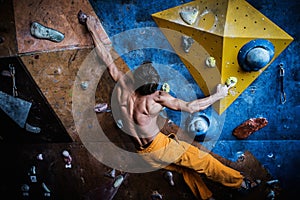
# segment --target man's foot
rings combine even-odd
[[[240,188],[239,187],[239,192],[244,193],[244,194],[247,193],[251,192],[254,188],[258,187],[258,186],[261,182],[261,180],[257,179],[258,180],[250,181],[249,179],[245,178],[244,179]]]

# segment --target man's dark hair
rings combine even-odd
[[[159,86],[160,77],[158,73],[154,67],[153,67],[152,63],[147,61],[147,62],[142,63],[137,69],[135,69],[133,74],[134,76],[135,87],[138,89],[134,90],[141,95],[148,95],[153,93],[157,90],[158,84]]]

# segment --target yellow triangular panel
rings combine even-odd
[[[232,76],[237,77],[238,81],[235,87],[230,89],[230,94],[224,99],[213,105],[214,109],[221,115],[243,91],[262,73],[293,40],[293,38],[244,0],[197,0],[156,13],[151,15],[185,65],[205,95],[209,95],[215,88],[218,83],[224,83],[226,79]],[[265,39],[271,42],[275,47],[273,59],[264,67],[258,71],[246,72],[239,65],[237,56],[240,50],[247,43],[256,39]],[[179,14],[191,8],[197,9],[198,13],[197,18],[193,20],[192,24],[186,22]],[[183,35],[193,38],[195,41],[190,48],[189,52],[185,52],[181,44]],[[208,57],[213,57],[216,61],[216,67],[212,68],[205,65],[205,62]]]
[[[225,29],[224,33],[224,37],[253,38],[278,39],[293,39],[291,37],[274,23],[260,12],[254,8],[251,4],[244,0],[229,0],[227,11]]]

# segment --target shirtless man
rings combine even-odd
[[[116,83],[115,91],[113,97],[114,106],[112,105],[114,117],[122,120],[123,125],[122,130],[133,137],[137,147],[137,152],[151,165],[156,168],[163,168],[179,172],[183,175],[185,181],[197,199],[212,199],[212,193],[206,186],[199,175],[200,173],[204,174],[210,179],[220,183],[225,186],[240,189],[250,189],[256,185],[252,183],[239,172],[224,165],[209,154],[188,143],[166,135],[161,133],[157,121],[160,111],[165,107],[174,110],[182,111],[190,113],[198,112],[207,108],[217,101],[227,96],[229,87],[221,84],[217,85],[216,92],[208,97],[194,100],[190,102],[175,98],[168,93],[158,89],[160,78],[157,72],[150,62],[141,64],[132,74],[126,75],[119,70],[114,61],[110,53],[110,41],[101,24],[97,19],[79,12],[78,16],[81,23],[85,24],[91,35],[95,45],[97,54],[106,65],[111,76]]]

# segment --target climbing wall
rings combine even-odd
[[[279,55],[293,40],[293,38],[247,2],[243,0],[216,0],[212,1],[202,0],[197,0],[152,14],[153,18],[190,72],[199,86],[203,91],[205,95],[211,94],[218,83],[224,84],[229,77],[236,77],[238,82],[234,87],[230,89],[230,94],[224,99],[214,105],[215,110],[221,115],[238,97]],[[264,49],[271,49],[269,57],[265,62],[261,56],[260,52],[255,55],[254,61],[242,60],[238,57],[252,59],[248,57],[250,50],[261,47]],[[263,64],[260,69],[254,70],[246,70],[241,67],[245,62]],[[183,37],[188,37],[195,41],[190,46],[188,52],[183,47]]]
[[[58,118],[73,140],[79,140],[73,120],[72,115],[72,89],[76,75],[81,63],[90,52],[93,47],[92,41],[87,32],[86,28],[78,22],[77,14],[81,10],[91,15],[96,16],[88,1],[65,1],[61,0],[51,1],[41,1],[25,0],[23,1],[13,1],[13,6],[17,47],[18,50],[17,55],[23,63],[36,86],[49,104],[51,108]],[[40,38],[32,34],[31,29],[31,23],[36,22],[52,31],[63,33],[63,39],[57,42],[47,38]]]

